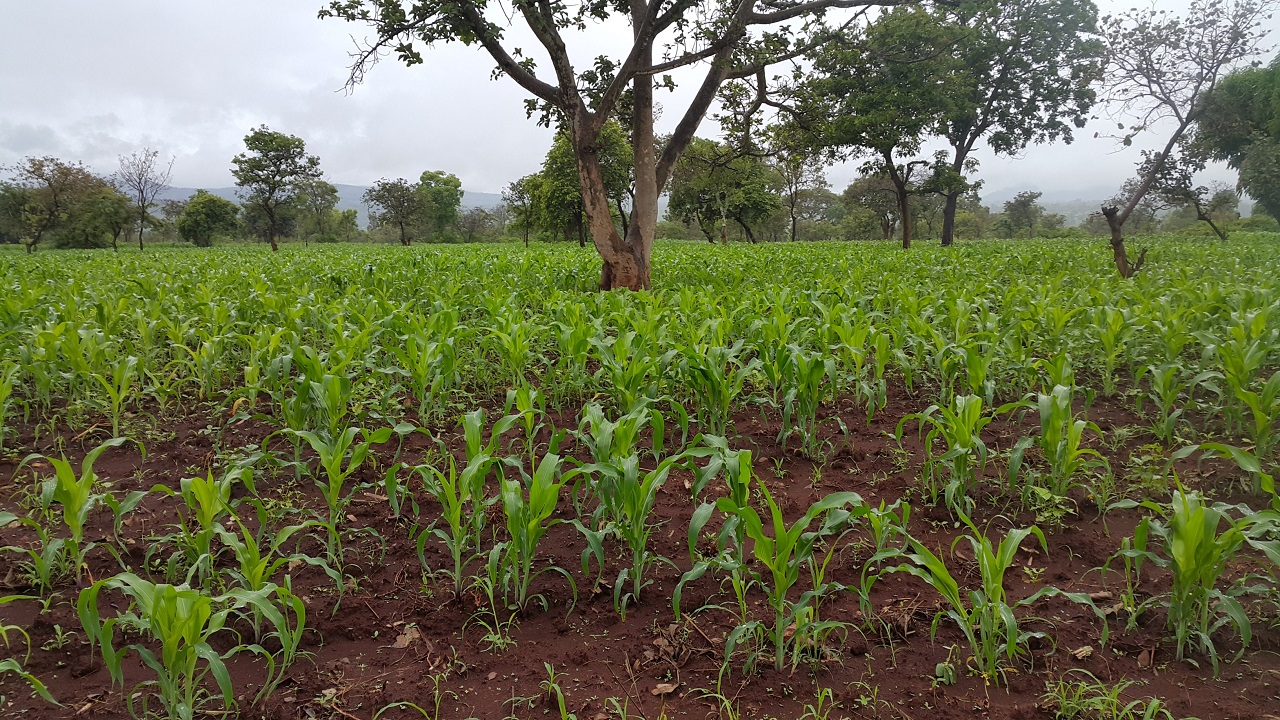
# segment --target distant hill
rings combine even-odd
[[[335,184],[339,194],[338,209],[343,210],[356,209],[359,215],[359,223],[362,228],[368,226],[367,208],[362,201],[362,196],[369,187],[339,184]],[[501,205],[503,201],[499,193],[476,192],[464,190],[462,208],[477,208],[492,209]],[[160,195],[160,200],[186,200],[196,192],[195,188],[175,188],[169,189]],[[210,193],[235,202],[239,202],[238,187],[224,187],[222,188],[204,188]]]

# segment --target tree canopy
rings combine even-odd
[[[298,137],[271,130],[264,125],[249,133],[245,138],[246,152],[234,157],[232,171],[238,186],[242,188],[244,202],[247,210],[261,216],[261,226],[273,250],[278,250],[277,236],[281,235],[284,222],[283,212],[295,203],[306,183],[320,179],[319,158],[306,153],[304,141]]]

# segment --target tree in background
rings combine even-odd
[[[137,208],[133,199],[104,183],[88,192],[74,207],[66,245],[73,247],[89,248],[102,247],[105,238],[109,237],[112,249],[118,252],[118,239],[137,221]]]
[[[495,226],[495,219],[492,213],[484,208],[472,207],[463,211],[459,218],[458,225],[462,238],[466,242],[473,242],[480,238],[490,235]]]
[[[846,233],[861,239],[869,239],[866,229],[874,227],[879,239],[889,240],[893,238],[901,219],[901,207],[898,201],[897,189],[887,177],[880,175],[870,175],[859,178],[846,187],[842,194],[846,209],[845,221]]]
[[[771,166],[781,181],[781,198],[788,215],[788,236],[790,241],[796,241],[798,223],[804,212],[803,206],[813,191],[825,190],[829,187],[819,155],[791,125],[775,126],[771,134],[769,152]]]
[[[198,247],[210,247],[215,236],[233,233],[238,226],[239,208],[235,203],[202,190],[197,190],[185,205],[175,220],[175,225],[180,236]]]
[[[461,181],[455,175],[441,171],[425,171],[421,176],[416,190],[422,197],[425,204],[425,218],[430,237],[439,241],[447,229],[451,228],[457,223],[462,197]]]
[[[973,169],[972,152],[983,139],[995,155],[1014,156],[1030,145],[1056,141],[1071,142],[1073,128],[1083,127],[1097,96],[1092,86],[1100,76],[1104,47],[1096,38],[1097,8],[1091,0],[986,0],[935,6],[930,13],[946,28],[950,47],[938,47],[939,56],[933,81],[946,85],[947,102],[934,130],[952,147],[950,160],[938,163],[932,185],[945,199],[940,243],[952,244],[960,198],[972,187],[965,177]]]
[[[134,205],[139,249],[143,250],[143,234],[150,218],[150,210],[160,194],[170,187],[174,158],[170,159],[167,165],[163,165],[158,161],[159,152],[146,147],[142,151],[119,156],[119,168],[115,176],[115,180],[122,190],[130,196]]]
[[[688,223],[696,223],[711,243],[718,228],[722,243],[728,243],[728,221],[736,222],[751,243],[758,241],[752,227],[780,210],[783,205],[775,192],[780,180],[758,156],[741,154],[733,147],[696,137],[679,162],[673,174],[668,210],[668,217]]]
[[[303,186],[307,183],[321,178],[318,157],[306,153],[304,141],[295,136],[273,131],[262,125],[245,137],[246,152],[233,157],[233,174],[242,193],[247,215],[254,220],[251,225],[260,227],[270,243],[273,251],[279,251],[277,239],[288,214],[296,202]]]
[[[1013,232],[1026,229],[1028,240],[1032,237],[1037,226],[1045,215],[1045,209],[1037,202],[1042,195],[1041,192],[1024,191],[1019,193],[1012,199],[1004,203],[1004,214]]]
[[[937,124],[952,101],[947,84],[936,78],[954,73],[944,49],[952,45],[951,29],[939,24],[936,18],[921,7],[900,7],[883,14],[862,32],[848,32],[822,45],[814,54],[814,74],[795,89],[795,109],[788,122],[814,146],[826,149],[835,157],[844,158],[870,155],[874,159],[863,168],[864,175],[882,175],[893,184],[898,205],[896,225],[901,229],[903,248],[909,248],[912,240],[910,201],[921,161],[902,161],[919,153],[926,132]],[[758,94],[767,92],[757,80]]]
[[[177,232],[176,224],[178,219],[187,205],[188,200],[175,200],[169,199],[160,202],[160,221],[159,225],[162,233],[166,238],[172,239]]]
[[[25,236],[24,211],[30,199],[29,190],[14,183],[0,182],[0,243],[7,244],[17,244]]]
[[[660,196],[725,80],[763,74],[770,65],[803,56],[814,47],[813,39],[825,30],[828,9],[854,8],[849,24],[862,16],[875,0],[744,0],[728,3],[633,1],[626,3],[515,3],[509,16],[499,16],[494,5],[484,0],[461,0],[445,3],[429,0],[331,0],[321,14],[371,25],[373,39],[361,47],[349,77],[359,83],[369,67],[391,52],[407,66],[423,62],[422,48],[458,41],[484,49],[497,64],[496,74],[508,76],[532,96],[528,108],[549,124],[553,115],[562,118],[573,150],[591,238],[603,261],[600,288],[649,288],[650,264]],[[598,156],[599,138],[609,118],[627,116],[636,194],[624,234],[618,231]],[[671,82],[664,73],[701,63],[706,72],[661,149],[654,134],[654,85]],[[600,56],[593,62],[571,57],[565,34],[614,17],[630,24],[634,41],[619,46],[616,57]],[[549,58],[550,76],[527,54],[510,46],[511,37],[523,37],[527,28]],[[521,32],[508,32],[508,22],[517,23]]]
[[[401,178],[390,180],[383,177],[367,189],[363,196],[363,200],[368,207],[370,217],[375,225],[392,226],[398,228],[400,245],[407,246],[411,244],[414,230],[424,224],[427,219],[427,201],[424,195],[418,191],[418,185]]]
[[[1103,206],[1101,212],[1108,224],[1115,263],[1120,276],[1128,278],[1136,274],[1145,263],[1146,249],[1131,258],[1125,248],[1124,229],[1175,156],[1188,133],[1206,112],[1207,102],[1221,81],[1237,64],[1256,55],[1266,33],[1263,25],[1275,4],[1275,0],[1192,0],[1185,16],[1179,17],[1162,10],[1131,10],[1116,17],[1103,18],[1102,27],[1108,50],[1108,64],[1105,79],[1108,97],[1124,115],[1135,120],[1121,140],[1129,146],[1135,137],[1161,123],[1173,127],[1162,148],[1145,156],[1135,181],[1127,184],[1117,201]]]
[[[533,223],[533,202],[531,188],[533,181],[531,176],[525,176],[508,184],[502,193],[503,201],[517,226],[522,230],[525,247],[529,246],[529,238]]]
[[[1280,220],[1280,57],[1266,67],[1241,70],[1230,75],[1208,94],[1196,130],[1196,147],[1213,159],[1224,160],[1239,173],[1239,186],[1269,215]]]
[[[538,173],[522,180],[530,196],[531,214],[534,227],[544,233],[563,236],[566,240],[575,237],[585,247],[589,230],[576,160],[568,133],[560,132],[555,137]],[[609,200],[613,217],[624,227],[628,226],[627,208],[632,196],[634,160],[624,130],[618,122],[608,122],[601,132],[596,152],[604,190]]]
[[[22,237],[20,241],[29,253],[35,252],[42,240],[52,233],[68,226],[74,206],[94,191],[103,187],[106,183],[79,163],[68,163],[52,157],[27,157],[8,170],[14,175],[16,185],[24,189],[28,200],[22,210]]]
[[[298,184],[298,204],[302,209],[305,219],[302,235],[305,240],[313,235],[321,242],[330,242],[336,239],[335,227],[338,221],[336,206],[339,200],[338,189],[332,184],[320,178],[312,178]]]

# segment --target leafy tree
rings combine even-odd
[[[430,234],[434,239],[439,240],[447,229],[452,227],[456,224],[462,199],[461,181],[454,175],[441,171],[426,171],[421,175],[417,190],[424,202],[426,223]]]
[[[198,247],[210,247],[216,235],[232,233],[238,226],[239,207],[235,203],[202,190],[197,190],[174,221],[180,236]]]
[[[479,207],[465,209],[460,215],[458,225],[464,242],[474,242],[478,239],[491,235],[495,225],[495,217],[490,211]]]
[[[543,232],[562,235],[567,239],[576,235],[580,244],[585,246],[588,227],[585,202],[582,195],[577,163],[568,132],[559,132],[555,137],[536,178],[528,181],[534,226]],[[626,204],[631,193],[633,160],[632,151],[621,125],[616,122],[608,122],[601,132],[596,154],[605,194],[612,205],[611,212],[625,227],[627,223]]]
[[[137,220],[137,211],[132,199],[105,183],[91,191],[75,205],[72,215],[73,220],[68,235],[68,246],[88,248],[101,247],[105,238],[110,238],[111,247],[117,252],[119,237]]]
[[[306,153],[304,141],[295,136],[273,131],[263,125],[249,133],[245,138],[246,152],[234,157],[232,172],[240,188],[247,213],[256,220],[260,216],[262,228],[274,252],[279,250],[277,240],[288,213],[295,204],[303,187],[309,182],[320,179],[319,158]]]
[[[413,231],[426,221],[427,209],[426,199],[418,190],[418,185],[401,178],[391,180],[383,178],[373,184],[363,195],[363,200],[369,208],[371,219],[378,225],[394,226],[398,229],[400,244],[406,246],[411,244]]]
[[[1280,219],[1280,57],[1267,67],[1243,69],[1228,76],[1206,98],[1204,112],[1199,119],[1196,134],[1197,148],[1214,159],[1227,161],[1230,166],[1238,171],[1240,188],[1247,193],[1271,216]]]
[[[910,248],[912,236],[910,202],[914,177],[923,161],[903,162],[901,158],[918,154],[927,131],[939,123],[951,100],[947,84],[938,78],[952,73],[943,49],[953,44],[952,32],[925,9],[917,7],[899,7],[883,15],[862,32],[853,32],[824,44],[814,55],[815,74],[796,88],[796,110],[790,122],[816,146],[828,149],[838,157],[869,155],[874,159],[864,167],[864,175],[881,174],[893,184],[898,205],[897,216],[904,248]]]
[[[333,241],[336,222],[335,214],[339,198],[338,189],[332,184],[322,179],[314,178],[299,183],[297,202],[304,214],[306,222],[302,233],[304,240],[313,235],[321,242]]]
[[[779,179],[759,157],[743,155],[728,146],[697,137],[682,157],[674,172],[667,214],[674,219],[697,224],[709,242],[714,242],[714,232],[718,227],[721,241],[728,243],[728,221],[736,222],[751,242],[757,241],[751,226],[768,218],[781,208],[782,204],[775,191]]]
[[[1144,157],[1136,182],[1128,183],[1119,201],[1101,209],[1109,228],[1115,264],[1122,277],[1133,277],[1145,262],[1145,249],[1131,259],[1124,244],[1124,227],[1154,187],[1191,128],[1205,113],[1207,98],[1212,97],[1219,83],[1237,64],[1255,55],[1265,34],[1264,26],[1275,0],[1192,0],[1185,16],[1176,16],[1164,10],[1131,10],[1116,17],[1104,18],[1102,25],[1108,48],[1107,90],[1110,100],[1127,116],[1135,120],[1121,140],[1128,146],[1136,136],[1158,125],[1173,127],[1162,148]]]
[[[8,170],[13,174],[16,185],[25,191],[28,200],[22,211],[22,241],[28,253],[33,253],[47,235],[68,226],[73,206],[106,183],[79,163],[67,163],[51,156],[25,158]]]
[[[795,130],[783,124],[774,130],[770,151],[772,168],[781,180],[781,200],[787,212],[789,228],[788,237],[793,243],[797,238],[797,226],[804,212],[803,206],[812,191],[826,189],[828,185],[822,165],[816,152],[804,141],[803,136],[797,137]]]
[[[727,3],[636,0],[626,3],[515,3],[510,16],[500,15],[488,0],[331,0],[321,14],[370,24],[374,38],[362,48],[351,71],[352,83],[362,80],[367,69],[390,51],[408,66],[424,62],[421,48],[457,41],[484,49],[497,65],[496,73],[507,76],[531,95],[530,111],[549,123],[554,114],[564,122],[579,170],[580,189],[592,239],[603,260],[601,288],[647,288],[650,284],[650,262],[658,215],[658,199],[725,80],[764,73],[769,65],[802,56],[813,48],[812,38],[826,28],[827,11],[836,8],[864,9],[877,3],[873,0],[737,0]],[[635,199],[624,234],[617,229],[597,154],[598,140],[608,119],[625,114],[634,158]],[[664,73],[701,63],[705,72],[687,107],[677,117],[671,137],[659,148],[654,132],[654,86],[671,83]],[[633,29],[633,43],[619,45],[616,57],[600,56],[592,62],[570,56],[568,32],[588,33],[588,24],[617,17]],[[550,76],[510,40],[523,36],[526,29],[549,57]],[[508,22],[519,24],[521,32],[508,32]]]
[[[893,238],[902,216],[896,188],[888,178],[882,175],[864,175],[845,188],[842,194],[848,215],[866,215],[873,219],[873,224],[877,228],[880,239],[889,240]]]
[[[143,250],[143,234],[149,219],[151,207],[155,205],[158,196],[170,187],[174,157],[165,165],[160,164],[158,151],[146,147],[141,151],[119,156],[119,169],[115,176],[116,182],[132,199],[134,205],[139,249]]]
[[[996,155],[1014,156],[1031,144],[1073,139],[1073,129],[1083,127],[1097,96],[1092,86],[1099,78],[1104,47],[1096,38],[1097,8],[1091,0],[984,0],[976,2],[937,5],[932,12],[942,24],[953,27],[951,48],[940,48],[944,73],[934,79],[945,84],[948,101],[935,130],[952,148],[950,159],[938,165],[934,186],[946,200],[941,239],[943,246],[953,243],[959,199],[971,186],[964,176],[971,170],[972,153],[983,139]]]
[[[0,182],[0,243],[9,244],[18,243],[25,236],[24,211],[30,199],[29,190],[16,184]]]
[[[1042,195],[1041,192],[1024,191],[1019,193],[1012,199],[1004,203],[1004,215],[1013,231],[1026,230],[1028,239],[1032,237],[1037,226],[1045,215],[1045,209],[1037,202]]]
[[[522,229],[525,247],[529,246],[529,237],[534,221],[534,210],[532,194],[532,176],[525,176],[508,184],[502,193],[503,200],[517,226]]]

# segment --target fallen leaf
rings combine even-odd
[[[408,647],[416,641],[420,639],[421,635],[417,628],[412,626],[407,626],[392,645],[392,649],[403,649]]]
[[[659,683],[650,690],[651,695],[657,696],[661,696],[669,694],[673,692],[678,688],[677,684],[669,683]]]

